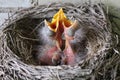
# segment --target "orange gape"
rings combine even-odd
[[[51,23],[46,21],[45,19],[45,22],[50,30],[54,32],[55,33],[55,37],[54,35],[53,39],[56,40],[56,49],[55,47],[47,51],[47,53],[45,53],[44,57],[46,57],[45,60],[46,58],[46,62],[47,60],[49,64],[53,64],[53,63],[49,61],[52,61],[47,59],[52,59],[54,57],[54,53],[58,51],[58,52],[60,51],[64,52],[61,54],[61,64],[70,65],[74,65],[75,63],[75,54],[74,54],[70,44],[70,40],[74,39],[72,38],[74,37],[69,37],[71,36],[67,35],[67,31],[69,28],[73,28],[77,26],[72,26],[74,23],[72,21],[68,20],[63,11],[62,8],[54,15],[52,20]],[[64,45],[64,49],[60,49],[63,47]],[[65,39],[61,38],[64,36]],[[41,61],[42,63],[42,60]]]
[[[66,18],[66,17],[62,9],[62,7],[54,16],[51,23],[46,21],[48,25],[48,28],[53,31],[56,32],[60,31],[59,30],[63,32],[64,31],[64,27],[70,27],[72,24],[72,22]]]

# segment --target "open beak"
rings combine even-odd
[[[79,27],[78,26],[78,21],[76,20],[73,22],[69,20],[68,20],[63,11],[62,8],[53,16],[53,17],[51,22],[49,22],[45,20],[45,23],[50,31],[50,34],[47,36],[52,36],[53,39],[56,40],[56,45],[58,50],[63,52],[65,55],[65,56],[69,56],[70,57],[65,57],[65,59],[63,59],[63,63],[66,64],[66,62],[71,65],[74,64],[75,60],[75,55],[73,51],[71,46],[70,41],[74,39],[74,35],[76,31],[76,29],[77,31]],[[59,58],[55,56],[54,56],[53,57],[53,62]],[[54,34],[54,35],[51,34],[55,33]]]
[[[73,36],[75,32],[78,28],[78,21],[76,20],[73,22],[67,19],[67,18],[64,13],[62,7],[53,17],[51,22],[49,22],[45,20],[45,23],[48,27],[51,32],[50,35],[54,33],[56,34],[52,37],[56,40],[56,44],[59,50],[64,50],[64,49],[66,45],[65,43],[66,39],[66,38],[71,39],[73,39]],[[65,37],[64,39],[62,38]]]
[[[68,20],[64,13],[62,8],[54,15],[52,20],[51,23],[45,20],[45,23],[51,31],[51,32],[55,32],[56,36],[55,34],[54,39],[56,40],[56,44],[58,48],[58,49],[63,50],[65,45],[65,40],[61,37],[63,37],[64,29],[66,27],[68,27],[72,25],[72,21]]]

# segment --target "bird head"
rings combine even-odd
[[[64,51],[62,52],[66,55],[64,56],[71,56],[67,58],[68,59],[61,60],[64,61],[68,60],[67,61],[68,65],[69,63],[69,62],[73,61],[74,62],[74,54],[70,44],[70,40],[73,40],[74,38],[75,31],[78,29],[78,22],[77,20],[73,21],[69,20],[65,15],[62,8],[53,16],[51,23],[50,21],[49,23],[46,19],[45,22],[45,26],[46,24],[50,32],[51,33],[47,35],[53,38],[51,39],[54,39],[56,41],[56,45],[59,51]],[[57,56],[53,56],[53,62],[56,62],[57,58],[58,60]],[[71,58],[72,56],[73,58]]]
[[[65,37],[66,34],[70,35],[68,36],[73,36],[74,33],[77,28],[77,21],[76,20],[73,22],[69,20],[68,19],[65,15],[62,8],[53,16],[51,23],[50,21],[49,23],[46,19],[45,22],[45,23],[48,27],[51,32],[51,34],[55,33],[54,34],[56,35],[51,35],[49,33],[49,35],[53,37],[53,39],[57,40],[56,41],[56,44],[58,48],[58,49],[63,50],[64,50],[65,46],[65,41],[63,37]],[[65,36],[64,34],[65,32]]]

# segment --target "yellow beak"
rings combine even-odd
[[[68,34],[69,36],[69,32],[74,31],[75,28],[76,30],[76,25],[77,21],[71,22],[73,21],[68,20],[64,13],[62,7],[53,17],[51,22],[49,22],[45,20],[45,24],[47,25],[49,29],[55,33],[54,39],[56,40],[56,44],[59,49],[63,50],[63,49],[66,45],[65,44],[65,40],[62,39],[62,36],[64,32],[64,37]]]
[[[65,27],[63,26],[68,27],[72,25],[72,21],[68,20],[64,13],[62,8],[54,15],[52,20],[51,23],[45,20],[45,22],[48,26],[49,29],[55,32],[57,32],[59,28],[62,29]]]

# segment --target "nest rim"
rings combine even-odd
[[[28,17],[33,13],[35,12],[36,9],[37,11],[37,8],[39,9],[39,7],[42,7],[40,6],[38,7],[33,8],[34,7],[32,7],[27,10],[27,9],[19,11],[20,12],[17,12],[13,15],[12,15],[11,19],[10,19],[1,26],[3,26],[2,30],[3,28],[2,32],[3,31],[1,36],[5,38],[6,38],[6,34],[3,34],[7,31],[6,28],[8,27],[20,20]],[[18,59],[17,61],[19,62],[18,60],[20,60],[20,58],[18,56],[14,55],[12,51],[11,52],[11,48],[10,50],[8,46],[7,49],[9,49],[11,53],[10,55],[11,55],[16,59]],[[107,44],[108,43],[112,41],[109,41],[110,38],[111,39],[110,35],[111,36],[109,29],[108,28],[109,34],[108,32],[109,36],[108,38],[105,39],[104,40],[106,41],[106,39],[108,39],[107,41],[109,42],[104,42]],[[85,63],[86,65],[88,61],[89,62],[91,58],[87,58],[89,59],[86,59],[84,64],[80,64],[79,66],[84,66]],[[111,49],[111,47],[110,49],[111,44],[106,45],[110,48],[107,49],[107,47],[104,51]],[[101,54],[99,51],[99,55],[103,56],[101,57],[103,58],[107,53],[101,55]],[[25,66],[30,66],[31,68],[31,63],[30,65],[23,62],[22,63],[23,64],[27,65]],[[35,39],[29,38],[23,37],[24,38],[30,40],[28,39],[37,40]],[[104,13],[103,18],[104,21],[106,18]],[[92,57],[92,58],[96,58],[97,55],[94,56],[96,57]],[[25,14],[24,11],[27,11]],[[40,12],[36,12],[38,14]],[[6,43],[3,44],[8,45]],[[94,69],[96,66],[93,67],[93,68]],[[49,5],[50,7],[52,6],[50,5]],[[20,64],[21,64],[21,60],[20,62]],[[89,71],[90,73],[92,72],[90,71]],[[36,68],[35,65],[34,67]],[[50,66],[45,66],[48,67]],[[57,8],[59,8],[58,6]],[[31,10],[32,8],[33,10]],[[13,18],[14,16],[14,20]],[[104,47],[106,47],[105,45]],[[33,65],[32,66],[33,68]],[[34,71],[33,72],[34,74]]]

